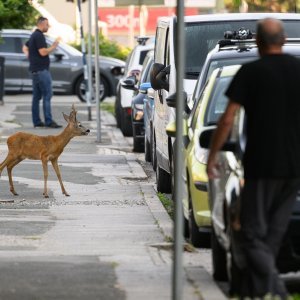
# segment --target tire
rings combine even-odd
[[[127,117],[126,112],[126,110],[121,108],[121,119],[120,128],[124,136],[132,136],[133,134],[131,118]]]
[[[152,160],[153,170],[156,171],[157,165],[156,149],[156,144],[154,135],[152,134],[151,138],[152,138],[151,142],[152,148]]]
[[[135,138],[135,136],[133,136],[133,151],[136,152],[143,152],[144,148],[144,146],[141,142],[141,140]]]
[[[163,193],[171,193],[171,178],[169,173],[168,173],[157,165],[156,170],[156,177],[157,191]]]
[[[147,139],[146,135],[145,134],[144,144],[145,160],[147,162],[151,162],[152,155],[151,154],[151,145]]]
[[[228,280],[227,267],[226,252],[217,239],[212,225],[211,240],[212,256],[212,260],[213,278],[217,281],[226,281]]]
[[[84,77],[82,75],[77,81],[75,87],[75,93],[78,97],[80,101],[85,103],[86,102],[85,87]],[[100,101],[102,101],[108,96],[109,86],[109,85],[106,79],[102,76],[101,75],[100,82],[100,88],[99,95]],[[95,92],[95,86],[94,88],[95,83],[94,82],[95,78],[93,76],[93,87]],[[92,99],[92,101],[95,101],[95,99]]]
[[[190,241],[193,246],[199,248],[209,248],[210,246],[210,237],[209,233],[205,232],[199,232],[199,228],[195,221],[193,209],[191,200],[190,199],[189,216],[189,225]]]
[[[116,120],[117,128],[120,128],[121,126],[121,112],[120,95],[120,91],[118,91],[115,102],[115,116]]]
[[[189,224],[188,219],[185,218],[184,213],[183,215],[183,235],[185,239],[188,239],[190,234],[189,231]]]

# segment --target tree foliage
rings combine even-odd
[[[0,30],[4,28],[11,28],[24,29],[29,27],[35,24],[35,18],[38,14],[36,10],[31,6],[27,0],[0,0]]]
[[[99,34],[99,51],[101,56],[107,56],[117,58],[122,60],[126,60],[127,57],[131,50],[130,48],[123,46],[119,44],[115,41],[110,40],[102,35],[103,34]],[[81,45],[73,44],[71,45],[81,51]],[[94,45],[94,37],[92,37],[92,42]],[[85,37],[85,41],[87,45],[87,37]],[[94,47],[92,47],[92,51],[94,54]]]
[[[225,0],[225,4],[227,9],[232,12],[240,11],[239,10],[239,9],[243,2],[247,4],[249,13],[250,12],[299,12],[300,6],[299,0],[243,0]]]

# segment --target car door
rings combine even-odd
[[[20,91],[22,88],[22,81],[21,62],[25,56],[22,52],[22,48],[21,43],[19,38],[12,36],[2,36],[0,42],[0,56],[5,58],[4,66],[5,64],[5,79],[4,77],[5,85],[5,91]]]
[[[72,75],[71,69],[73,68],[75,69],[82,68],[82,57],[81,60],[76,59],[72,60],[73,56],[64,49],[62,45],[58,45],[58,47],[49,55],[50,61],[50,70],[52,77],[52,81],[53,89],[57,92],[65,92],[71,89]],[[53,41],[46,38],[48,48],[52,45]]]

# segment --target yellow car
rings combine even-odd
[[[215,125],[226,107],[228,100],[224,93],[232,76],[228,76],[235,73],[239,66],[228,66],[230,67],[219,68],[213,71],[203,91],[194,106],[187,120],[184,120],[184,136],[183,140],[184,146],[184,163],[185,167],[183,171],[184,189],[183,205],[184,223],[185,227],[184,234],[195,247],[208,247],[210,244],[211,220],[211,215],[208,197],[208,180],[206,172],[206,166],[208,151],[200,147],[199,142],[200,133],[204,130]],[[170,123],[167,127],[168,134],[174,136],[175,128]],[[225,76],[229,80],[219,80]]]
[[[220,116],[222,115],[227,105],[228,99],[224,94],[233,76],[240,66],[234,65],[214,70],[201,95],[198,101],[195,105],[191,113],[187,123],[187,135],[186,139],[189,141],[185,150],[186,177],[185,179],[187,192],[187,196],[183,201],[183,208],[184,216],[188,225],[190,240],[194,246],[208,246],[210,243],[211,219],[211,215],[208,197],[208,180],[206,172],[206,166],[208,151],[200,147],[199,140],[200,133],[205,129],[216,125]]]

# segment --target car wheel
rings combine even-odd
[[[226,252],[224,248],[222,247],[217,239],[215,232],[212,225],[211,239],[212,257],[213,278],[218,281],[227,281],[228,279],[227,271],[226,256]]]
[[[145,135],[144,140],[144,144],[145,160],[147,162],[151,162],[151,145],[148,140],[146,136],[146,133]]]
[[[171,191],[171,178],[169,173],[168,173],[164,170],[158,165],[157,164],[156,171],[156,177],[157,191],[163,193],[170,193]]]
[[[152,150],[152,160],[153,170],[156,171],[157,165],[156,149],[156,144],[154,134],[152,134],[151,136],[152,142],[151,140]]]
[[[75,88],[75,94],[77,95],[81,102],[86,102],[86,84],[82,75],[77,81]],[[103,101],[108,95],[109,85],[107,81],[104,77],[101,76],[100,80],[99,97],[100,101]],[[93,76],[93,95],[95,92],[95,79]],[[95,100],[93,97],[92,102],[96,101]]]
[[[133,134],[132,126],[131,117],[130,118],[127,116],[126,109],[122,109],[121,107],[121,121],[120,128],[124,136],[132,136]]]
[[[189,213],[189,225],[190,241],[193,246],[200,248],[200,247],[207,248],[210,246],[210,237],[209,233],[205,232],[200,232],[197,224],[195,219],[192,204],[191,200],[190,198]]]
[[[186,218],[183,213],[183,234],[185,239],[188,239],[190,235],[189,230],[189,223],[187,218],[186,220]]]
[[[120,128],[121,126],[121,112],[120,95],[120,90],[119,90],[116,97],[115,104],[115,115],[117,126],[117,128]]]

